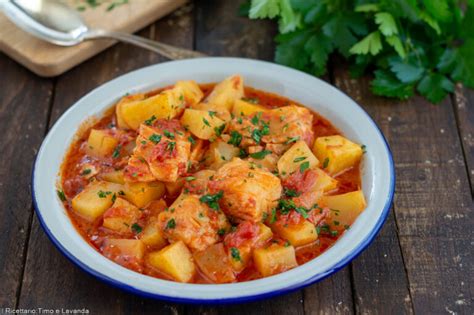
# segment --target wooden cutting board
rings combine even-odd
[[[98,40],[85,42],[73,47],[62,47],[47,43],[30,35],[17,27],[0,12],[0,50],[38,75],[47,77],[59,75],[110,46],[116,42],[111,40]],[[81,16],[90,28],[101,28],[114,31],[121,31],[132,33],[150,24],[156,20],[166,15],[185,3],[188,0],[130,0],[126,3],[108,10],[111,4],[119,1],[113,0],[96,1],[102,4],[96,7],[92,7],[82,0],[69,0],[65,1],[74,8],[82,7]]]

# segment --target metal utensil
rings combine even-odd
[[[98,29],[89,29],[77,12],[59,0],[11,0],[7,1],[0,1],[0,8],[7,17],[20,28],[29,33],[48,42],[62,46],[73,46],[87,40],[102,39],[108,38],[117,40],[138,46],[152,51],[171,59],[182,59],[189,58],[204,57],[205,55],[199,52],[189,50],[175,47],[130,34],[119,32],[115,32]]]

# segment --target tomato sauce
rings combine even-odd
[[[75,228],[91,246],[100,252],[100,244],[108,237],[121,238],[124,234],[118,234],[102,227],[102,218],[92,224],[79,216],[72,210],[71,199],[82,190],[90,182],[83,174],[82,165],[94,165],[100,163],[96,160],[90,159],[84,152],[83,148],[87,143],[87,139],[92,128],[99,129],[108,129],[112,132],[116,132],[116,119],[112,108],[106,115],[78,134],[78,138],[70,147],[61,168],[61,185],[67,199],[65,205],[69,216]],[[316,242],[296,248],[296,256],[298,264],[303,264],[315,258],[332,246],[343,233],[339,233],[336,235],[320,234]],[[258,99],[259,104],[271,109],[292,104],[300,105],[282,96],[254,89],[249,87],[245,87],[245,98]],[[360,189],[361,185],[360,167],[358,165],[335,177],[338,182],[338,187],[329,194],[340,194]],[[313,129],[315,138],[320,136],[339,135],[340,131],[318,113],[313,112]],[[132,270],[158,278],[173,280],[166,275],[144,264],[140,264],[135,261],[122,261],[121,264]],[[245,281],[262,278],[251,262],[248,266],[236,276],[237,281]],[[110,159],[100,161],[101,170],[115,170],[122,169],[127,164],[125,159]],[[237,246],[249,238],[255,237],[255,231],[250,226],[233,238],[223,240]],[[128,146],[137,135],[136,131],[125,131],[121,137],[120,143],[123,151]],[[199,270],[192,282],[197,283],[211,283]],[[215,84],[201,84],[200,87],[206,97],[211,91]],[[155,95],[170,87],[165,87],[146,93],[147,97]],[[163,198],[169,206],[176,197],[165,195]],[[145,220],[150,213],[149,209],[144,209],[141,220]],[[112,251],[101,254],[113,259],[116,254]],[[274,238],[268,242],[285,243],[274,234]],[[299,217],[293,218],[289,217],[288,220],[299,220]]]

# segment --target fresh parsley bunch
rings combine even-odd
[[[278,19],[280,33],[276,38],[277,44],[275,58],[276,62],[320,76],[325,74],[327,62],[330,55],[337,52],[347,59],[351,65],[351,73],[355,76],[361,75],[368,70],[374,70],[374,78],[371,83],[372,92],[378,95],[406,99],[413,96],[416,90],[434,104],[444,99],[447,94],[454,91],[454,82],[461,82],[470,88],[474,88],[474,0],[463,1],[457,0],[300,0],[251,0],[248,10],[248,16],[253,19],[262,18]]]

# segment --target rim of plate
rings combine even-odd
[[[217,304],[245,302],[262,299],[294,291],[319,281],[338,271],[359,255],[373,240],[385,222],[393,199],[395,183],[395,174],[393,158],[388,143],[380,129],[364,109],[343,92],[327,83],[303,72],[268,62],[242,58],[211,57],[205,58],[170,61],[138,69],[123,75],[101,85],[90,92],[77,101],[58,119],[45,138],[38,152],[33,166],[31,187],[34,207],[43,229],[48,237],[64,256],[86,272],[105,282],[122,289],[142,296],[183,303]],[[384,182],[386,192],[380,197],[374,195],[381,187],[371,187],[371,197],[384,204],[374,209],[380,213],[370,228],[360,229],[357,219],[353,225],[358,227],[356,232],[351,228],[330,248],[313,260],[286,272],[262,279],[230,284],[195,284],[181,283],[154,278],[127,269],[109,260],[100,254],[80,236],[76,230],[63,231],[53,218],[51,212],[64,220],[63,216],[72,224],[63,206],[56,196],[56,185],[59,168],[54,171],[56,175],[52,187],[43,188],[41,178],[44,171],[39,167],[49,165],[45,155],[57,144],[51,142],[62,128],[70,129],[65,124],[68,118],[89,102],[98,98],[102,100],[96,115],[100,114],[115,103],[120,95],[109,95],[111,89],[128,87],[127,92],[139,92],[166,85],[146,81],[161,71],[173,71],[178,67],[185,70],[189,69],[227,74],[240,73],[246,78],[242,72],[259,70],[274,80],[273,74],[280,76],[296,77],[299,82],[307,81],[315,84],[317,88],[333,97],[338,98],[369,123],[372,130],[374,139],[381,143],[381,147],[376,148],[384,157],[388,174],[371,174],[374,182],[376,176],[388,176],[388,181]],[[67,137],[65,146],[60,149],[62,159],[80,125],[76,125],[66,133],[71,135]],[[77,236],[84,242],[76,247],[65,245],[70,237],[77,241]],[[329,258],[328,253],[334,256],[338,250],[344,253],[337,259]],[[321,111],[308,104],[302,103],[326,117]],[[354,244],[348,237],[355,237],[359,240]],[[296,95],[283,95],[295,101]],[[84,121],[91,115],[80,117],[80,122]],[[191,79],[184,72],[181,79]],[[256,81],[265,80],[265,76],[261,75]],[[37,194],[42,189],[46,196]],[[222,75],[216,74],[215,82]],[[78,235],[71,237],[70,232]],[[247,84],[254,88],[256,84]],[[367,209],[371,206],[369,200]],[[336,124],[337,129],[342,128]]]

